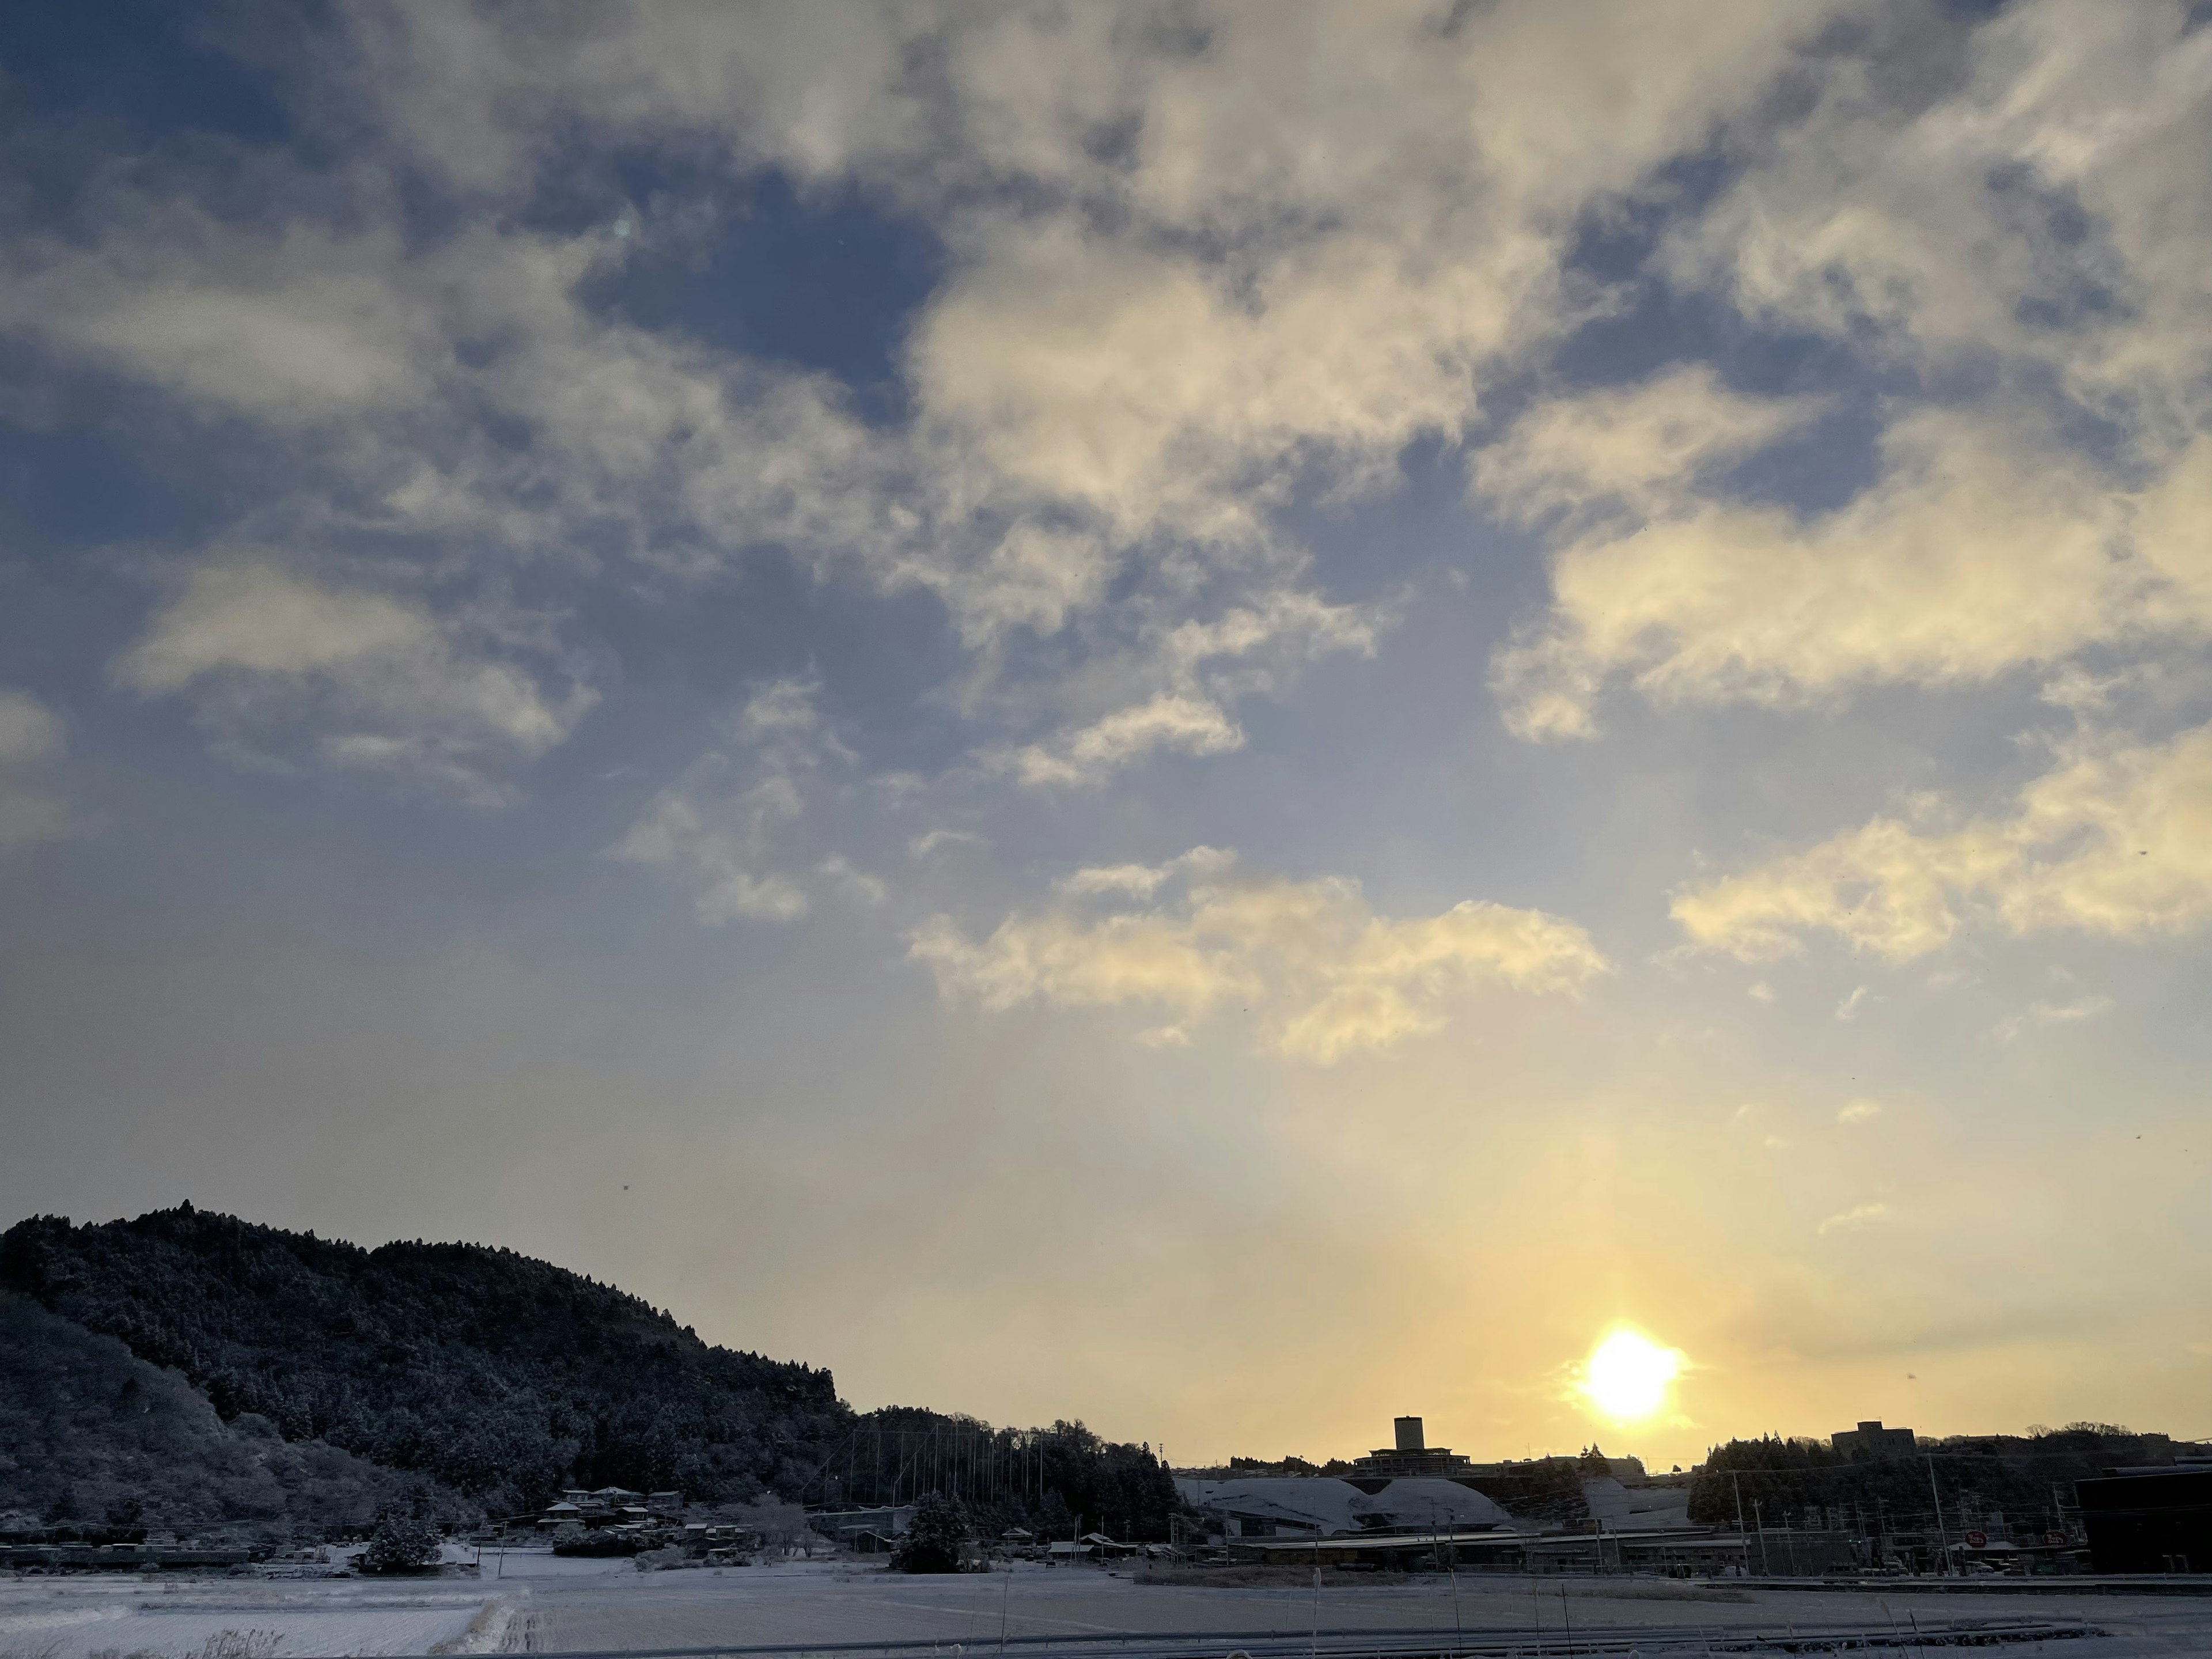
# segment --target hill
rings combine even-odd
[[[22,1422],[31,1457],[0,1466],[0,1509],[28,1508],[41,1520],[102,1520],[137,1502],[148,1517],[174,1527],[204,1515],[350,1525],[396,1491],[422,1489],[434,1507],[514,1513],[540,1507],[566,1486],[678,1491],[708,1504],[749,1502],[768,1492],[815,1504],[904,1503],[931,1489],[962,1496],[1000,1524],[1103,1526],[1118,1538],[1165,1539],[1176,1502],[1171,1477],[1148,1448],[1105,1442],[1077,1421],[1022,1431],[911,1407],[858,1414],[836,1397],[830,1371],[712,1346],[636,1297],[502,1248],[411,1242],[366,1249],[185,1206],[129,1220],[76,1226],[62,1217],[33,1217],[0,1234],[1,1377],[37,1378],[41,1405],[0,1419],[0,1431]],[[160,1404],[161,1432],[118,1405],[128,1384]]]
[[[79,1227],[54,1216],[27,1219],[0,1237],[0,1285],[87,1331],[116,1339],[140,1360],[182,1373],[226,1423],[255,1414],[287,1443],[322,1442],[384,1468],[434,1477],[495,1511],[536,1507],[565,1484],[682,1490],[710,1501],[750,1498],[768,1486],[803,1485],[851,1423],[828,1372],[709,1346],[640,1299],[512,1251],[472,1245],[397,1243],[370,1250],[185,1206],[129,1220]]]
[[[183,1533],[242,1529],[275,1541],[358,1529],[385,1504],[411,1498],[418,1483],[318,1441],[289,1445],[267,1419],[248,1413],[227,1425],[184,1376],[137,1358],[118,1340],[86,1331],[20,1296],[0,1292],[0,1531],[27,1521],[70,1524],[94,1536],[132,1534],[149,1522]],[[459,1499],[434,1490],[428,1494],[436,1510],[456,1510]]]

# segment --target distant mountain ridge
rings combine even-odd
[[[140,1361],[174,1370],[206,1395],[222,1419],[265,1419],[286,1443],[322,1443],[388,1469],[415,1472],[498,1512],[536,1507],[565,1485],[680,1490],[711,1502],[802,1489],[855,1421],[826,1370],[712,1346],[639,1298],[510,1250],[476,1245],[396,1243],[369,1249],[197,1210],[188,1204],[131,1220],[78,1226],[62,1217],[33,1217],[0,1234],[0,1285],[84,1330],[119,1340]]]

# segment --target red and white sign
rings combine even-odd
[[[1987,1547],[1988,1538],[1986,1532],[1979,1530],[1969,1530],[1965,1534],[1965,1541],[1969,1547],[1978,1549]]]

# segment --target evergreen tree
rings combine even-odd
[[[919,1499],[914,1516],[900,1546],[895,1562],[900,1571],[910,1573],[943,1573],[960,1571],[963,1548],[973,1534],[967,1510],[958,1499],[933,1492]]]
[[[379,1516],[362,1563],[364,1571],[380,1573],[413,1571],[437,1565],[441,1556],[440,1535],[435,1526],[423,1514],[419,1504],[406,1507],[387,1506]]]

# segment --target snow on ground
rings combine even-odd
[[[492,1598],[466,1581],[426,1581],[404,1587],[360,1580],[269,1582],[222,1578],[143,1584],[70,1579],[30,1578],[0,1582],[0,1655],[11,1659],[83,1659],[94,1652],[192,1656],[226,1632],[237,1632],[269,1659],[361,1655],[422,1655],[441,1644],[459,1643]]]
[[[596,1571],[525,1571],[500,1580],[489,1557],[483,1580],[170,1581],[156,1584],[41,1578],[0,1579],[0,1659],[86,1659],[104,1650],[194,1659],[222,1632],[268,1632],[267,1659],[338,1659],[338,1656],[658,1649],[816,1642],[994,1645],[999,1638],[1192,1632],[1296,1638],[1321,1628],[1452,1632],[1632,1636],[1794,1628],[1799,1636],[1977,1617],[2083,1619],[2113,1633],[2104,1639],[2051,1644],[2074,1659],[2124,1659],[2212,1651],[2212,1598],[1781,1591],[1746,1581],[1706,1589],[1645,1579],[1536,1578],[1470,1574],[1392,1581],[1332,1574],[1322,1586],[1249,1572],[1212,1582],[1147,1579],[1134,1571],[1031,1566],[987,1575],[912,1578],[856,1562],[636,1573],[627,1561],[575,1563]],[[536,1554],[522,1565],[538,1567],[563,1559]]]
[[[634,1562],[626,1557],[565,1557],[554,1555],[550,1550],[505,1550],[488,1546],[479,1558],[483,1580],[495,1583],[520,1578],[603,1577],[612,1572],[635,1576]]]

